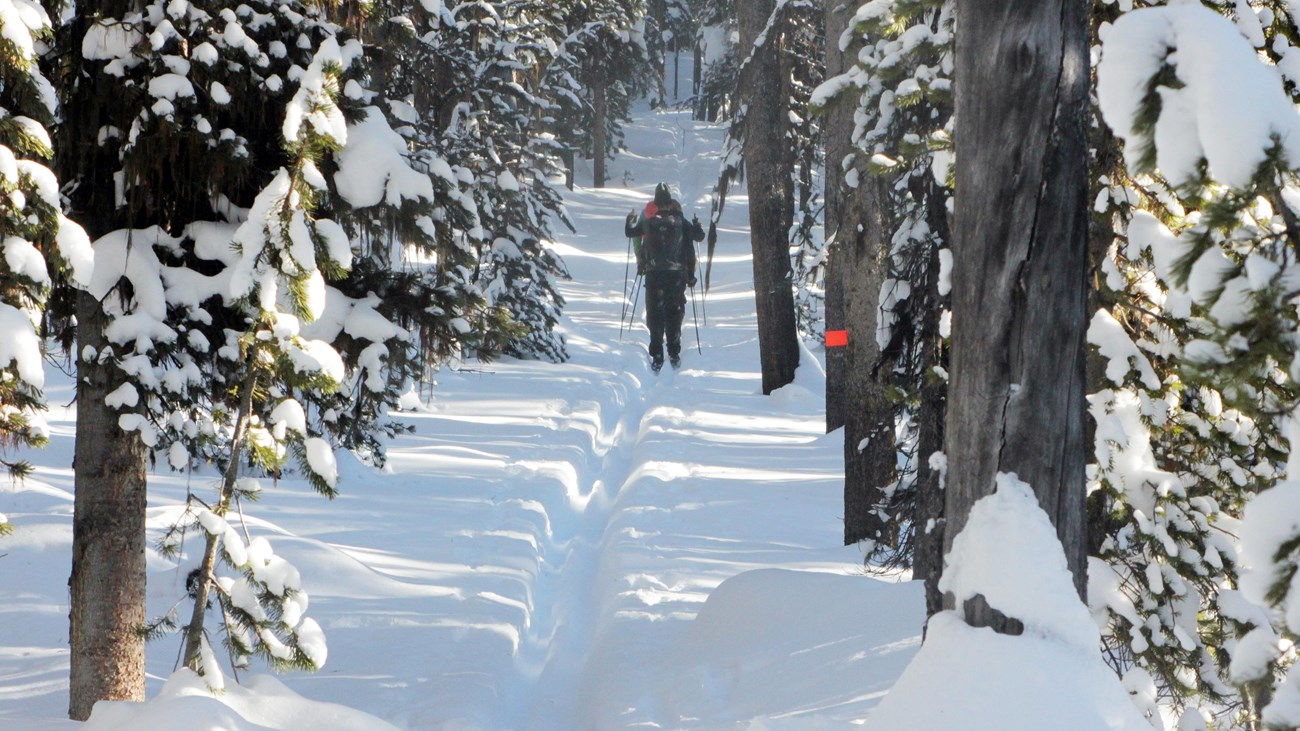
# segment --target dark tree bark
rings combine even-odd
[[[1084,478],[1086,279],[1088,222],[1086,199],[1089,61],[1087,0],[958,0],[956,147],[957,151],[951,376],[946,446],[948,461],[945,546],[949,551],[974,502],[992,491],[997,472],[1015,473],[1034,488],[1041,505],[1055,525],[1081,596],[1084,588],[1085,557]],[[1014,632],[1014,622],[1002,621],[985,605],[965,617],[972,624]]]
[[[650,0],[649,6],[650,14],[654,19],[658,37],[653,40],[653,45],[659,49],[660,57],[654,66],[656,73],[656,85],[659,106],[667,105],[667,88],[665,79],[667,66],[667,51],[663,35],[666,23],[666,6],[664,0]]]
[[[774,0],[750,0],[737,4],[741,49],[754,49],[753,56],[740,81],[742,95],[748,105],[743,152],[749,198],[749,211],[763,391],[764,395],[792,382],[800,360],[792,284],[793,275],[788,238],[793,219],[792,158],[787,139],[790,72],[783,73],[784,65],[779,53],[780,33],[770,33],[763,48],[754,48],[775,6]]]
[[[145,625],[146,571],[145,550],[146,452],[137,434],[123,432],[118,426],[118,415],[104,404],[105,396],[121,384],[112,382],[110,369],[78,361],[77,418],[74,465],[75,478],[73,558],[70,586],[70,718],[86,720],[96,700],[145,700],[145,641],[139,630]],[[100,353],[106,344],[102,334],[105,320],[100,303],[83,292],[78,301],[78,353],[89,347]]]
[[[824,306],[825,330],[830,331],[846,329],[842,256],[838,238],[841,230],[852,230],[856,227],[845,219],[843,200],[846,195],[842,162],[851,150],[854,105],[842,101],[828,109],[824,115],[824,139],[826,148],[824,210],[824,236],[828,243]],[[826,350],[826,429],[828,433],[845,425],[848,406],[843,397],[847,363],[847,348],[831,347]],[[844,72],[855,53],[854,49],[840,50],[838,40],[847,27],[851,14],[842,0],[825,0],[826,49],[825,54],[826,78],[831,78]]]
[[[703,63],[703,58],[700,40],[697,38],[693,44],[692,86],[692,95],[698,98],[701,92],[702,72],[701,66]],[[697,112],[694,118],[699,119],[698,108],[698,103],[696,106]]]
[[[863,174],[859,185],[846,200],[843,222],[837,235],[839,251],[836,259],[843,299],[843,326],[848,332],[838,398],[844,402],[845,517],[845,544],[866,540],[895,542],[897,528],[874,510],[885,498],[884,489],[897,478],[897,452],[895,440],[895,407],[887,393],[887,379],[893,366],[891,357],[881,350],[875,337],[879,321],[879,297],[887,272],[887,260],[890,234],[884,214],[889,204],[885,178]]]
[[[604,188],[607,178],[606,166],[607,162],[607,145],[606,134],[608,110],[607,93],[604,78],[599,78],[593,86],[593,188]]]
[[[84,721],[97,700],[143,700],[145,696],[145,643],[140,631],[145,623],[146,579],[146,450],[137,433],[125,433],[118,425],[118,413],[105,405],[105,397],[123,383],[120,372],[113,366],[84,356],[104,353],[107,345],[103,332],[106,321],[99,301],[81,292],[76,296],[77,427],[74,454],[73,556],[70,580],[70,671],[69,716]],[[55,77],[65,119],[56,129],[56,166],[60,181],[77,184],[71,187],[69,216],[80,223],[93,240],[125,224],[116,205],[113,173],[121,163],[96,142],[99,128],[112,122],[112,106],[117,100],[100,92],[77,60],[61,67]],[[108,0],[78,8],[78,15],[60,29],[59,48],[80,49],[86,30],[101,13],[118,18],[134,7],[134,0]]]
[[[945,518],[945,475],[930,466],[929,457],[944,448],[944,423],[946,414],[948,384],[935,378],[927,378],[920,391],[915,423],[918,434],[917,455],[917,483],[913,511],[912,566],[914,580],[924,581],[928,617],[941,610],[943,601],[938,585],[943,569],[944,544],[947,522]],[[930,251],[931,258],[925,288],[932,306],[925,307],[919,323],[920,363],[948,366],[944,360],[943,341],[939,333],[938,249]],[[948,241],[950,236],[947,211],[940,202],[945,199],[934,179],[928,178],[921,184],[931,186],[930,194],[924,198],[932,204],[927,214],[931,230],[937,232],[939,240]]]
[[[851,141],[855,103],[849,98],[829,109],[825,119],[826,159],[826,221],[828,239],[832,240],[827,275],[826,330],[847,330],[848,345],[827,350],[827,430],[844,426],[844,542],[849,544],[868,539],[893,542],[897,531],[874,510],[884,498],[883,489],[897,477],[893,406],[886,396],[884,379],[890,369],[876,341],[879,293],[885,277],[890,231],[886,231],[887,183],[858,165],[858,187],[846,188],[841,163],[852,150]],[[854,11],[840,0],[826,0],[826,62],[828,78],[846,70],[855,60],[860,44],[856,42],[841,53],[838,42]]]

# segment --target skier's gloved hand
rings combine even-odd
[[[687,285],[692,288],[696,286],[697,282],[697,278],[695,276],[691,276],[687,281]]]
[[[635,210],[631,210],[627,216],[626,219],[628,223],[632,223],[636,220],[637,214]]]
[[[704,230],[697,216],[694,216],[692,220],[692,227],[691,238],[695,241],[702,241],[705,237]]]

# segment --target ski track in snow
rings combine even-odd
[[[249,526],[297,566],[330,644],[330,661],[319,674],[288,674],[283,680],[299,694],[359,708],[407,729],[566,731],[632,728],[745,728],[747,719],[774,717],[763,729],[821,729],[821,718],[843,723],[863,718],[915,651],[921,609],[916,588],[861,579],[859,550],[841,546],[841,435],[823,435],[823,379],[816,354],[805,350],[797,382],[769,397],[761,397],[744,191],[733,191],[719,233],[713,289],[701,320],[699,353],[688,301],[681,371],[653,375],[646,362],[643,312],[620,340],[619,321],[627,241],[621,234],[624,215],[648,201],[656,181],[666,180],[705,225],[721,147],[722,128],[693,122],[687,112],[641,110],[627,131],[627,150],[609,165],[609,188],[576,190],[567,197],[577,233],[562,232],[556,244],[574,276],[564,287],[570,362],[558,365],[511,360],[440,374],[425,411],[402,415],[416,431],[395,441],[382,474],[340,454],[341,496],[331,504],[294,479],[270,488],[262,504],[248,507]],[[0,487],[0,508],[20,531],[0,546],[0,638],[0,726],[59,729],[66,702],[66,575],[70,552],[72,410],[54,409],[51,448],[33,455],[39,473],[24,486]],[[842,581],[814,587],[787,573],[764,573],[767,595],[733,591],[733,604],[719,603],[710,627],[732,625],[737,636],[763,631],[759,655],[713,630],[699,638],[688,631],[716,586],[746,571],[771,568],[819,572]],[[185,569],[151,554],[150,613],[164,613],[181,593]],[[151,478],[151,528],[160,531],[185,497],[186,477],[159,473]],[[176,639],[149,647],[150,693],[172,671]],[[811,612],[823,620],[794,633],[789,617]],[[71,385],[53,384],[51,403],[68,403]],[[828,616],[830,596],[844,599],[844,612]],[[210,476],[188,480],[195,491],[210,489]],[[748,619],[755,600],[771,610]],[[706,647],[728,663],[711,665]],[[186,568],[200,549],[189,543]]]

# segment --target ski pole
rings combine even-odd
[[[707,326],[707,289],[701,296],[700,308],[705,326]],[[699,257],[698,242],[692,242],[696,252],[698,279],[700,281],[704,281],[703,272],[703,266]],[[694,288],[692,288],[692,294],[694,297]]]
[[[627,255],[625,259],[625,278],[623,291],[622,310],[620,318],[620,343],[623,335],[624,324],[627,318],[627,311],[629,288],[628,290],[630,269],[630,262],[632,247],[632,238],[628,236],[628,242]]]
[[[630,331],[635,321],[637,305],[639,298],[640,291],[643,287],[644,276],[638,275],[634,283],[633,292],[634,292],[628,325],[628,330]]]
[[[700,339],[699,326],[699,318],[696,310],[695,287],[690,287],[691,295],[692,309],[695,327],[695,331],[697,342],[697,350],[702,356],[702,347]]]

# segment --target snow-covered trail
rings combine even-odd
[[[840,545],[840,436],[823,434],[822,376],[815,353],[805,351],[797,382],[769,397],[761,396],[744,196],[733,196],[722,224],[700,353],[688,311],[683,370],[653,375],[646,362],[642,321],[619,339],[626,246],[621,224],[628,210],[641,207],[661,179],[679,190],[685,208],[705,219],[721,146],[721,128],[691,122],[688,113],[644,110],[627,130],[626,151],[610,165],[611,188],[575,190],[567,199],[577,231],[555,242],[571,271],[564,327],[572,360],[563,364],[508,361],[440,375],[425,411],[403,415],[416,431],[396,441],[383,474],[345,460],[341,495],[331,505],[294,480],[275,487],[251,513],[250,524],[301,570],[314,616],[326,630],[331,656],[321,673],[287,675],[285,683],[302,695],[359,708],[407,729],[565,731],[637,728],[736,729],[799,729],[839,728],[864,718],[919,645],[920,593],[913,587],[861,578],[859,551]],[[38,477],[19,487],[0,487],[0,512],[8,513],[20,532],[0,545],[0,653],[0,728],[55,728],[66,707],[66,578],[70,547],[72,413],[55,412],[52,448],[37,455]],[[180,595],[183,569],[151,556],[150,612],[163,613]],[[151,482],[153,523],[160,528],[185,495],[185,479],[161,474]],[[150,646],[151,690],[173,670],[175,639]]]

